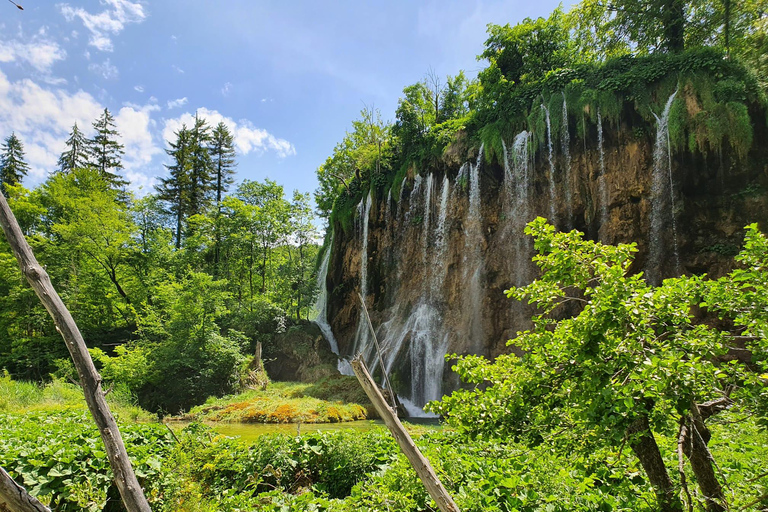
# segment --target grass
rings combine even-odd
[[[0,413],[24,414],[32,412],[54,412],[72,410],[83,410],[87,409],[82,389],[78,386],[59,379],[43,384],[13,380],[7,373],[0,373]],[[125,387],[116,386],[107,396],[107,401],[113,414],[120,419],[135,422],[145,422],[158,420],[156,416],[137,406],[129,391]]]
[[[371,417],[372,409],[355,378],[344,376],[333,376],[312,384],[285,382],[270,383],[265,391],[249,390],[242,393],[221,398],[210,398],[205,404],[195,407],[178,419],[201,421],[257,423],[330,423],[361,420]]]

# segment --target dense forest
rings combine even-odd
[[[103,111],[89,140],[75,124],[57,169],[34,191],[20,185],[27,170],[22,141],[12,133],[4,142],[0,163],[1,187],[32,246],[85,335],[104,380],[112,384],[129,451],[149,501],[156,510],[437,510],[392,438],[381,430],[263,437],[247,446],[195,423],[176,434],[157,424],[135,424],[143,415],[134,402],[154,412],[175,413],[240,389],[256,344],[307,319],[315,298],[320,238],[309,196],[295,192],[290,199],[278,183],[242,181],[233,189],[236,161],[232,135],[223,123],[211,128],[203,117],[180,129],[168,143],[167,174],[152,193],[136,199],[120,174],[122,147],[109,110]],[[768,242],[763,225],[751,224],[729,270],[719,279],[687,274],[651,284],[631,266],[638,248],[633,244],[606,245],[573,231],[561,233],[541,217],[526,225],[536,251],[537,280],[508,290],[507,296],[536,306],[533,327],[514,339],[520,352],[495,358],[449,355],[464,387],[426,407],[446,421],[442,430],[418,430],[417,441],[462,511],[765,510],[768,505]],[[462,72],[443,78],[433,73],[403,90],[392,123],[368,107],[317,170],[316,213],[328,222],[325,245],[340,232],[351,232],[364,197],[398,198],[409,179],[469,154],[498,163],[516,132],[547,123],[541,105],[561,109],[566,96],[582,138],[600,118],[617,131],[628,115],[653,122],[672,92],[685,87],[698,109],[693,115],[682,100],[671,106],[669,142],[674,151],[719,155],[725,149],[747,160],[753,147],[767,144],[757,127],[768,120],[768,3],[764,0],[656,0],[642,2],[584,0],[569,10],[511,25],[491,24],[479,58],[485,66],[475,79]],[[71,404],[73,369],[54,326],[21,275],[5,240],[0,241],[0,358],[0,420],[0,465],[58,510],[120,510],[103,451],[86,416]],[[18,381],[44,382],[54,379],[46,388]],[[548,143],[539,128],[535,145]],[[750,194],[767,193],[756,183]]]
[[[295,192],[289,199],[276,181],[242,181],[231,191],[237,164],[232,135],[223,123],[211,128],[203,118],[196,118],[194,126],[181,128],[169,144],[168,178],[162,178],[154,193],[135,198],[120,173],[123,149],[110,112],[106,110],[93,124],[94,138],[86,138],[75,123],[58,166],[43,184],[30,192],[19,183],[26,172],[22,142],[12,133],[2,147],[2,189],[39,258],[103,366],[104,378],[128,386],[146,408],[175,413],[209,397],[234,391],[258,340],[307,317],[314,299],[317,228],[308,195]],[[23,280],[5,239],[0,244],[2,267],[0,274],[0,366],[17,379],[44,381],[55,375],[65,378],[75,376],[66,349],[43,307]]]

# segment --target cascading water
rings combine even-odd
[[[600,174],[598,178],[598,183],[600,199],[601,219],[600,226],[606,226],[608,222],[608,207],[610,198],[608,192],[604,153],[603,134],[603,128],[600,108],[598,106],[597,113],[597,121],[599,154]]]
[[[423,206],[421,242],[425,248],[429,240],[435,240],[430,252],[423,251],[424,264],[419,272],[420,294],[414,308],[409,312],[405,304],[395,304],[377,331],[377,336],[380,342],[385,371],[390,375],[396,362],[407,359],[410,370],[410,390],[406,393],[401,392],[400,400],[411,416],[429,416],[421,408],[426,402],[441,398],[443,367],[449,338],[443,322],[443,313],[439,305],[440,290],[446,271],[445,259],[447,243],[446,235],[447,215],[450,187],[450,180],[444,176],[437,217],[433,228],[431,218],[432,198],[435,180],[430,174],[425,186],[413,187],[410,210]]]
[[[482,309],[483,287],[481,282],[484,269],[484,257],[481,247],[483,239],[480,188],[480,169],[483,160],[484,146],[481,145],[475,165],[469,168],[469,206],[467,216],[465,220],[465,241],[464,270],[465,280],[469,286],[466,298],[466,309],[470,314],[468,321],[470,337],[472,344],[479,347],[483,345],[484,335],[482,321]]]
[[[541,107],[545,111],[547,132],[548,154],[548,159],[550,172],[549,179],[550,212],[549,222],[554,225],[556,225],[556,199],[555,176],[555,171],[551,127],[550,113],[547,107],[542,102]]]
[[[671,228],[673,256],[675,265],[673,272],[678,275],[680,270],[674,193],[672,175],[671,148],[668,129],[669,113],[677,92],[676,90],[668,99],[661,117],[654,115],[657,120],[657,130],[654,148],[654,157],[651,188],[650,232],[649,249],[649,255],[646,270],[646,276],[651,284],[658,284],[661,280],[662,254],[664,250],[664,227]]]
[[[567,219],[566,217],[566,223],[567,229],[573,228],[573,207],[571,166],[570,147],[570,140],[567,105],[566,98],[563,91],[562,125],[561,130],[561,147],[563,154],[564,167],[563,184]]]
[[[422,242],[422,261],[425,266],[429,264],[427,259],[429,243],[430,233],[431,211],[432,193],[434,182],[434,176],[430,173],[427,179],[425,197],[423,208],[423,219]]]
[[[333,245],[333,233],[327,246],[318,272],[317,281],[317,288],[319,292],[314,305],[312,314],[314,323],[319,327],[325,338],[329,343],[331,349],[334,354],[339,355],[339,349],[338,344],[327,318],[328,293],[326,283],[331,252]]]
[[[370,212],[372,200],[372,194],[370,191],[365,200],[361,202],[358,208],[362,234],[362,240],[360,270],[360,294],[364,302],[366,302],[368,290],[368,247],[370,223]],[[374,346],[367,321],[365,317],[365,313],[361,306],[357,326],[357,330],[352,354],[362,353],[369,364],[371,360],[370,356],[373,352]],[[374,372],[374,367],[370,366],[371,372]]]

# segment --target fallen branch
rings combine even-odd
[[[365,392],[397,442],[401,450],[406,456],[431,497],[435,501],[442,512],[459,512],[458,507],[441,483],[427,458],[423,456],[399,420],[393,409],[389,407],[383,396],[367,370],[361,356],[357,356],[351,362],[352,367]]]
[[[13,480],[7,472],[2,468],[0,468],[0,511],[17,512],[51,512],[49,508],[45,506],[27,492],[26,489]]]
[[[0,193],[0,225],[25,277],[51,316],[69,351],[78,374],[87,405],[99,429],[116,483],[127,512],[152,512],[132,468],[116,422],[111,413],[101,386],[101,378],[96,370],[81,334],[74,320],[53,286],[47,273],[37,261],[16,220],[4,196]]]

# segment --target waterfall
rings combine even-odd
[[[431,209],[432,197],[432,193],[434,182],[434,177],[432,173],[430,173],[427,179],[423,211],[422,226],[422,261],[425,266],[429,263],[427,259],[430,235]]]
[[[562,93],[563,99],[561,137],[561,147],[564,159],[564,167],[563,184],[567,215],[566,222],[567,229],[573,228],[573,211],[571,163],[570,150],[570,138],[568,122],[568,115],[566,99],[564,92]]]
[[[680,271],[676,218],[671,159],[671,148],[668,129],[669,113],[677,92],[676,90],[668,99],[661,117],[654,115],[657,120],[657,131],[653,154],[654,164],[652,173],[649,254],[646,266],[646,275],[650,283],[655,284],[660,283],[662,274],[662,254],[665,243],[663,229],[671,229],[674,266],[673,272],[678,275]]]
[[[483,239],[479,173],[482,163],[484,146],[481,145],[475,165],[469,168],[469,207],[467,216],[465,220],[465,244],[464,267],[465,281],[468,281],[468,302],[466,310],[470,315],[468,324],[470,328],[470,338],[474,347],[482,347],[484,342],[484,335],[482,323],[482,307],[483,289],[481,281],[484,269],[484,257],[481,246]]]
[[[362,240],[360,270],[360,293],[364,302],[366,302],[368,291],[368,248],[370,220],[370,212],[372,200],[372,192],[369,193],[365,200],[360,203],[358,210],[362,227]],[[363,353],[366,361],[370,361],[369,355],[373,352],[374,348],[368,324],[363,310],[361,305],[357,328],[352,354]],[[372,374],[375,368],[371,366],[370,370]]]
[[[603,132],[603,127],[600,109],[598,106],[597,113],[597,119],[599,155],[600,174],[598,178],[598,182],[600,201],[601,214],[600,227],[607,226],[608,218],[609,193],[608,195],[606,172],[604,155]]]
[[[546,115],[547,138],[548,146],[548,158],[550,171],[549,180],[550,212],[550,217],[549,221],[552,225],[556,225],[556,199],[555,176],[555,170],[553,156],[553,149],[550,113],[546,106],[542,102],[541,107],[544,111]]]
[[[314,305],[312,314],[314,323],[319,327],[325,338],[329,343],[331,349],[334,354],[339,355],[339,347],[327,318],[328,293],[326,283],[330,257],[333,245],[333,233],[331,236],[324,253],[318,273],[317,280],[317,287],[319,292]]]
[[[404,177],[401,183],[400,188],[396,210],[396,217],[399,221],[401,219],[402,203],[403,199],[403,195],[406,183],[407,177]]]

